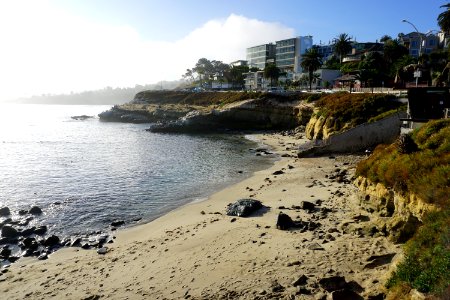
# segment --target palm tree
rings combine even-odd
[[[308,71],[309,79],[309,83],[310,91],[312,88],[312,82],[314,78],[313,73],[321,67],[323,63],[321,54],[317,51],[317,48],[313,47],[306,51],[302,58],[301,65],[302,68],[307,70]]]
[[[342,64],[343,58],[346,54],[352,50],[351,39],[346,33],[341,33],[338,37],[334,39],[334,49],[335,53],[339,56],[340,60],[340,64],[341,62]]]
[[[450,33],[450,3],[448,3],[439,7],[444,8],[446,8],[446,10],[438,15],[437,22],[438,20],[438,25],[440,26],[441,30],[447,33]]]
[[[279,68],[277,68],[275,64],[267,64],[265,68],[264,69],[264,77],[270,79],[271,87],[273,86],[273,81],[277,82],[281,72]]]

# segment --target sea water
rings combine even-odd
[[[22,104],[0,104],[0,207],[9,206],[13,219],[18,217],[18,210],[27,210],[36,204],[45,212],[31,221],[30,225],[48,225],[50,233],[67,236],[106,230],[112,221],[124,220],[128,225],[139,219],[143,222],[149,221],[183,204],[206,197],[216,190],[246,177],[255,171],[265,168],[272,163],[270,159],[258,156],[248,149],[256,147],[255,143],[236,135],[193,135],[159,134],[147,132],[148,124],[136,124],[101,122],[96,115],[111,106],[42,105]],[[75,120],[70,117],[79,115],[94,116],[84,120]]]

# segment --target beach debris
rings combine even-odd
[[[30,208],[29,213],[34,215],[38,215],[42,214],[42,210],[41,208],[37,206],[34,206]]]
[[[0,208],[0,216],[7,216],[11,214],[10,211],[11,210],[7,207],[4,207]]]
[[[293,285],[294,287],[302,285],[306,285],[308,277],[303,274],[304,275],[301,275],[298,279],[293,282]]]
[[[344,289],[347,287],[347,283],[344,276],[332,276],[330,277],[323,278],[319,280],[319,284],[322,288],[328,292],[331,292]]]
[[[19,236],[20,235],[18,231],[13,227],[10,225],[8,224],[3,226],[1,231],[2,237],[9,238],[15,238]]]
[[[231,216],[246,217],[250,215],[254,212],[262,208],[263,207],[262,203],[258,200],[250,199],[242,199],[238,200],[234,203],[228,205],[226,209],[226,215]]]
[[[284,171],[280,170],[273,172],[272,175],[279,175],[284,174]]]

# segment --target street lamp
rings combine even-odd
[[[410,24],[415,30],[417,33],[419,37],[420,44],[419,45],[418,61],[418,65],[419,65],[419,59],[421,55],[422,49],[423,38],[421,33],[418,30],[416,26],[412,23],[405,19],[403,19],[402,22]],[[417,68],[417,69],[414,75],[414,76],[416,79],[416,87],[418,87],[418,82],[420,75],[421,75],[418,66]]]

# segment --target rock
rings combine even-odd
[[[116,227],[121,226],[125,224],[125,221],[121,220],[115,220],[117,221],[113,221],[110,225],[114,227]]]
[[[422,223],[418,220],[419,219],[411,214],[409,214],[406,218],[398,220],[394,220],[392,224],[389,229],[389,238],[392,242],[396,243],[404,243],[412,237],[417,229]]]
[[[99,249],[98,248],[97,253],[103,255],[107,253],[108,252],[108,248],[107,247],[103,247]]]
[[[311,202],[307,201],[302,201],[301,204],[301,208],[305,210],[311,211],[315,209],[315,204]]]
[[[297,280],[293,282],[293,285],[294,287],[302,285],[306,285],[308,277],[304,275],[300,276]]]
[[[29,212],[27,211],[22,209],[20,210],[19,210],[18,214],[21,216],[25,215]]]
[[[280,175],[285,173],[281,170],[279,170],[274,172],[273,171],[272,175]]]
[[[4,207],[0,208],[0,216],[7,216],[11,214],[10,211],[11,210],[7,207]]]
[[[280,293],[284,291],[286,289],[283,286],[276,281],[272,284],[271,289],[271,291],[274,293]]]
[[[48,259],[48,254],[44,252],[45,253],[43,253],[38,256],[38,260],[44,260]]]
[[[251,199],[241,199],[233,203],[228,205],[226,212],[227,215],[230,216],[246,217],[263,207],[262,203],[260,201]]]
[[[341,276],[333,276],[331,277],[323,278],[319,280],[319,284],[322,288],[328,292],[331,292],[344,289],[348,286],[347,285],[345,278]]]
[[[11,218],[8,218],[4,220],[5,221],[0,222],[0,227],[1,229],[4,225],[9,224],[13,221],[12,220]]]
[[[2,227],[1,234],[2,232],[2,237],[9,238],[15,238],[19,236],[20,235],[18,231],[13,227],[10,225],[5,225]]]
[[[34,215],[38,215],[42,214],[42,212],[41,208],[40,208],[37,206],[33,206],[29,211],[29,213]]]
[[[353,291],[348,289],[340,289],[342,290],[337,290],[332,292],[329,298],[329,299],[334,300],[363,300],[364,298]]]
[[[92,118],[95,118],[92,116],[84,115],[80,115],[78,116],[71,116],[71,119],[76,120],[84,120]]]
[[[280,212],[278,216],[276,224],[276,228],[282,230],[287,230],[291,228],[296,227],[296,222],[293,221],[290,216],[281,212]]]
[[[38,244],[36,242],[35,238],[31,237],[28,237],[23,240],[22,239],[22,243],[24,247],[29,249],[36,250],[38,248]]]
[[[52,235],[43,241],[43,245],[47,247],[52,247],[57,246],[60,242],[60,241],[59,237],[55,236],[56,235]]]
[[[301,262],[299,261],[294,261],[287,263],[288,268],[289,267],[292,266],[296,266],[301,264]]]
[[[13,263],[20,259],[20,257],[16,256],[10,256],[9,258],[8,256],[8,261],[12,263]]]
[[[47,226],[45,225],[43,225],[38,227],[34,230],[34,234],[38,235],[42,235],[46,233],[47,231]]]
[[[364,266],[364,269],[372,269],[382,265],[389,264],[392,260],[396,253],[388,253],[390,254],[379,255],[375,255],[371,256],[366,260],[370,262]]]
[[[307,249],[312,250],[324,250],[324,248],[317,243],[314,243],[312,244],[307,247]]]
[[[0,252],[0,257],[5,258],[3,259],[7,259],[10,256],[12,251],[11,250],[8,246],[4,246]]]
[[[84,249],[89,249],[90,247],[89,243],[85,243],[81,245],[81,248]]]

